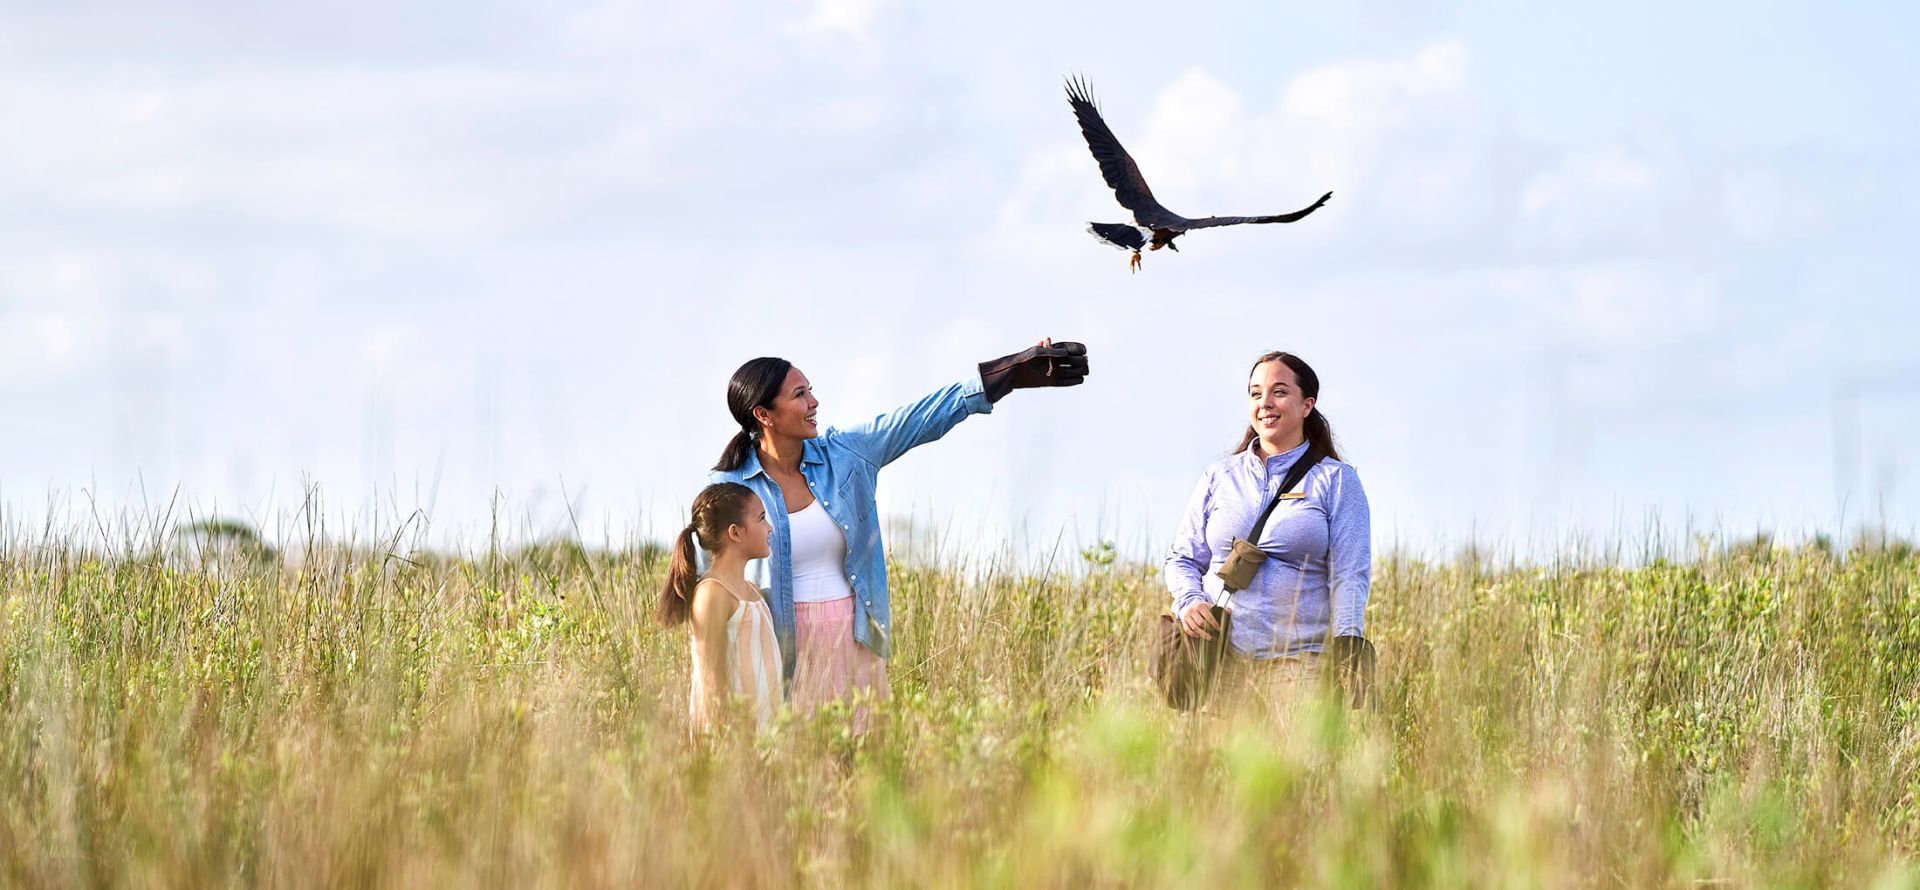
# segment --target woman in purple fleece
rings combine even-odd
[[[1222,585],[1215,573],[1236,539],[1248,535],[1260,513],[1276,495],[1281,498],[1255,544],[1268,555],[1251,584],[1232,594],[1228,657],[1211,698],[1217,707],[1231,709],[1251,698],[1269,709],[1292,702],[1321,678],[1321,652],[1344,638],[1362,638],[1371,564],[1369,504],[1355,469],[1339,459],[1329,423],[1316,408],[1319,379],[1307,362],[1287,352],[1270,352],[1255,361],[1247,386],[1250,425],[1235,452],[1207,467],[1194,493],[1164,567],[1176,614],[1187,634],[1208,639],[1221,628],[1205,605],[1221,601]],[[1318,459],[1291,492],[1276,491],[1295,461]]]

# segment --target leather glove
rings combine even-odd
[[[979,364],[979,371],[988,400],[996,402],[1013,389],[1077,385],[1083,381],[1089,370],[1086,346],[1077,342],[1058,342],[1048,346],[1036,346],[1017,353]]]

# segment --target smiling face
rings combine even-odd
[[[798,368],[793,368],[788,373],[780,391],[769,406],[755,408],[752,415],[762,425],[764,438],[781,437],[791,439],[810,439],[819,435],[816,414],[819,402],[814,396],[809,380]]]
[[[1277,444],[1290,447],[1302,440],[1304,422],[1316,400],[1302,394],[1294,371],[1283,361],[1272,360],[1261,363],[1254,368],[1248,384],[1250,423],[1262,441],[1271,445]]]

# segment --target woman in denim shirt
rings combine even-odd
[[[1329,423],[1315,405],[1321,387],[1313,369],[1295,355],[1275,351],[1259,357],[1251,370],[1247,389],[1250,423],[1236,452],[1208,467],[1196,489],[1164,567],[1176,614],[1187,634],[1208,639],[1220,629],[1206,605],[1220,600],[1223,587],[1215,573],[1231,551],[1232,540],[1246,536],[1295,461],[1311,455],[1318,459],[1290,494],[1279,502],[1255,545],[1269,555],[1250,585],[1231,596],[1230,653],[1212,698],[1224,710],[1252,697],[1269,706],[1285,705],[1321,676],[1320,654],[1329,641],[1363,637],[1364,610],[1369,594],[1371,557],[1369,502],[1353,467],[1339,460]]]
[[[819,405],[807,376],[782,358],[757,358],[743,365],[730,380],[727,406],[740,428],[709,477],[710,482],[738,482],[753,490],[766,504],[774,528],[770,558],[755,563],[748,577],[766,591],[790,686],[789,703],[803,711],[860,690],[887,695],[885,660],[890,654],[893,628],[875,487],[878,471],[916,446],[936,440],[968,416],[992,412],[993,404],[1015,388],[1078,385],[1087,373],[1086,349],[1080,344],[1043,341],[1034,348],[979,365],[979,373],[858,426],[821,430],[815,417]]]

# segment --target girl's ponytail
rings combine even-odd
[[[659,601],[656,615],[659,622],[666,627],[677,626],[687,621],[691,611],[691,600],[699,575],[694,552],[696,530],[690,525],[676,537],[672,548],[663,591]]]

